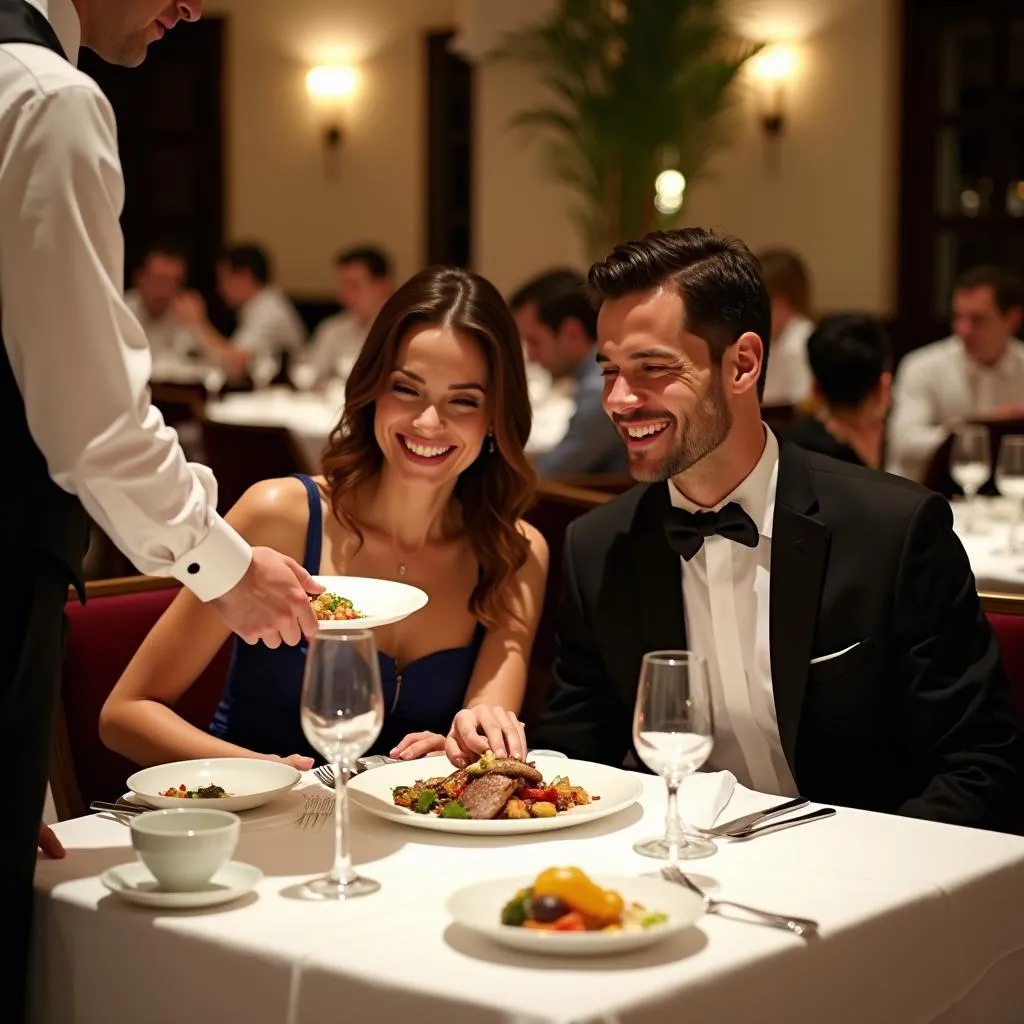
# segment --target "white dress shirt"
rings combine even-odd
[[[688,561],[681,559],[683,599],[688,649],[706,658],[714,713],[714,747],[706,767],[710,770],[730,770],[741,783],[760,792],[797,796],[796,785],[782,749],[772,683],[769,633],[771,544],[779,458],[778,443],[772,431],[766,430],[766,444],[758,463],[745,480],[713,510],[738,501],[760,530],[756,549],[717,535],[706,538],[699,551]],[[668,484],[672,505],[693,512],[706,511],[687,499],[670,480]]]
[[[315,329],[308,348],[303,356],[303,363],[315,370],[317,381],[336,376],[345,377],[359,354],[369,329],[351,314],[342,312],[325,318]]]
[[[191,328],[183,322],[169,309],[161,316],[151,316],[144,304],[140,293],[134,289],[125,292],[125,302],[129,309],[139,322],[148,340],[152,357],[155,363],[162,360],[183,362],[191,361],[194,354],[200,351],[201,343]]]
[[[931,457],[955,425],[972,417],[984,416],[1001,405],[1024,402],[1024,342],[1012,338],[1001,360],[992,366],[984,366],[969,358],[959,337],[954,335],[908,353],[899,364],[893,384],[893,407],[888,431],[889,471],[919,481],[923,479]]]
[[[306,334],[302,321],[293,305],[276,285],[267,285],[238,309],[237,327],[231,339],[234,344],[251,354],[250,374],[258,387],[269,383],[280,369],[282,352],[293,352],[304,346]]]
[[[799,405],[810,397],[813,380],[807,353],[807,342],[814,328],[813,322],[804,316],[793,316],[769,347],[768,367],[762,404],[766,406],[787,405]]]
[[[143,572],[177,577],[205,601],[221,595],[238,583],[251,561],[251,548],[216,514],[216,482],[209,469],[187,463],[175,434],[149,402],[150,354],[145,334],[122,297],[123,239],[118,221],[125,193],[112,108],[96,84],[50,50],[31,44],[0,45],[0,222],[0,287],[3,336],[11,366],[25,404],[29,427],[57,485],[79,496],[88,513]],[[52,24],[70,61],[76,61],[82,32],[73,0],[29,0]]]

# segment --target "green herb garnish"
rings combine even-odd
[[[468,819],[470,816],[468,811],[463,804],[454,799],[441,809],[439,817],[443,818],[462,819]]]
[[[437,794],[431,790],[424,790],[419,793],[412,809],[417,813],[424,814],[428,813],[435,804],[437,800]]]
[[[641,927],[645,929],[664,923],[668,921],[668,916],[664,912],[656,911],[644,914],[640,921]]]

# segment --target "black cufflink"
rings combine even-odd
[[[200,570],[200,564],[193,562],[187,566],[187,572],[192,575],[197,574]]]

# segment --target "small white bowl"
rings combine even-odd
[[[246,757],[223,757],[167,763],[139,770],[127,779],[127,787],[144,803],[155,808],[177,808],[206,807],[223,811],[243,811],[258,807],[277,798],[295,786],[302,778],[301,772],[286,763]],[[221,786],[229,795],[225,797],[194,799],[163,796],[167,789],[176,789],[182,785],[191,790],[212,785]]]
[[[241,820],[236,814],[220,810],[182,808],[150,811],[134,816],[130,823],[131,841],[138,856],[165,892],[187,892],[199,889],[230,860],[238,844]]]

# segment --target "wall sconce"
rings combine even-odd
[[[785,121],[784,98],[784,88],[787,81],[792,77],[796,64],[796,55],[792,46],[780,45],[773,45],[768,47],[754,58],[752,62],[753,73],[763,85],[763,112],[761,116],[761,124],[767,136],[775,137],[782,133]]]
[[[324,65],[311,68],[306,75],[306,90],[312,101],[326,113],[326,123],[322,133],[325,150],[328,154],[338,153],[344,137],[343,115],[348,102],[359,87],[359,72],[355,67],[348,65]]]

